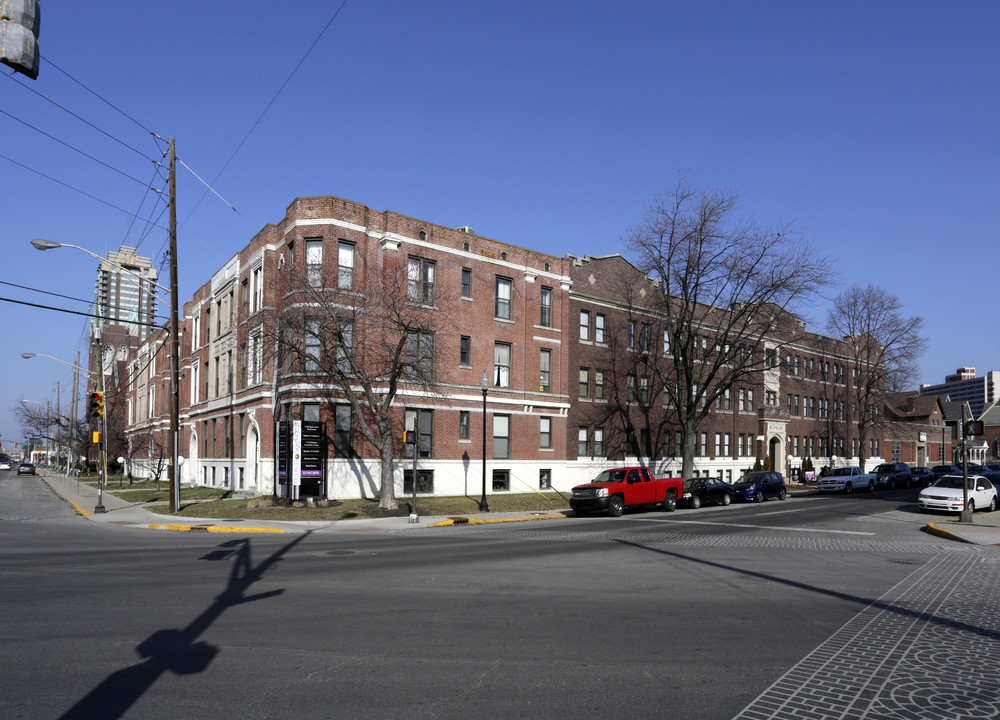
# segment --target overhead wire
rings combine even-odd
[[[84,299],[53,292],[38,289],[27,286],[0,280],[0,285],[4,285],[20,289],[27,290],[50,296],[82,303],[89,305],[93,304],[93,299]],[[109,310],[120,311],[123,306],[117,305],[115,306],[107,306]],[[153,317],[167,320],[168,316],[153,313]]]
[[[39,171],[24,164],[5,155],[0,154],[0,158],[49,180],[98,202],[127,215],[134,215],[131,211],[122,208],[71,185]],[[159,229],[167,230],[168,228],[163,227]]]
[[[9,113],[4,110],[0,109],[0,113],[22,124],[40,134],[87,158],[124,177],[131,180],[139,185],[146,186],[142,181],[111,165],[83,151],[56,137]]]
[[[259,115],[220,170],[210,183],[208,187],[215,185],[259,124],[265,116],[323,36],[346,5],[348,0],[343,0],[330,19],[320,32]],[[207,195],[209,190],[205,190],[180,225],[184,226]]]

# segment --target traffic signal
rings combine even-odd
[[[39,0],[3,0],[0,4],[0,62],[33,79],[38,77],[39,57],[38,38],[40,22]]]
[[[104,396],[104,392],[96,391],[90,394],[89,409],[89,414],[92,419],[101,419],[105,417]]]

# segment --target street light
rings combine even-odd
[[[123,271],[133,274],[170,294],[170,314],[169,327],[171,350],[171,377],[170,386],[171,404],[170,427],[171,462],[169,467],[170,495],[169,510],[171,514],[176,513],[179,508],[179,483],[178,474],[179,436],[179,348],[176,246],[175,199],[173,190],[174,168],[175,161],[173,140],[171,137],[170,152],[171,200],[170,205],[171,224],[169,257],[170,261],[170,290],[119,264],[102,257],[80,246],[42,239],[31,240],[31,244],[38,250],[47,250],[62,247],[70,247],[81,251],[97,259],[103,263],[107,263]],[[103,350],[101,359],[102,369],[99,376],[103,381]]]
[[[487,409],[486,405],[489,386],[489,380],[486,372],[484,371],[480,382],[483,398],[482,460],[482,494],[479,506],[479,512],[489,512],[489,509],[486,497],[486,435]]]

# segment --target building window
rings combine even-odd
[[[429,332],[416,331],[408,333],[406,342],[407,360],[410,371],[413,376],[424,378],[432,378],[434,367],[434,334]]]
[[[578,456],[583,457],[587,456],[588,454],[589,429],[585,426],[580,426],[578,429]]]
[[[670,337],[669,330],[666,328],[663,332],[663,355],[669,355],[670,351]]]
[[[467,268],[463,268],[461,272],[461,289],[462,297],[472,299],[471,290],[471,269]]]
[[[334,410],[334,457],[349,457],[351,454],[352,442],[352,411],[350,405],[344,404],[337,404]]]
[[[540,417],[540,426],[539,447],[542,449],[552,449],[552,419],[548,417]]]
[[[241,304],[245,313],[249,309],[249,279],[244,279],[241,283]]]
[[[580,341],[590,341],[590,312],[585,310],[581,310],[580,313],[579,325]]]
[[[540,352],[540,381],[539,388],[540,392],[551,392],[551,350],[543,349]]]
[[[346,375],[351,373],[351,357],[353,353],[353,321],[343,321],[339,327],[340,341],[337,345],[336,350],[336,364],[339,372]]]
[[[460,365],[468,367],[471,366],[470,357],[471,338],[468,336],[460,336]]]
[[[699,444],[700,456],[704,457],[708,457],[708,432],[701,432],[699,435]]]
[[[493,415],[493,459],[507,459],[510,455],[510,415]]]
[[[639,345],[641,350],[645,352],[649,349],[649,324],[642,324],[640,328]]]
[[[314,372],[319,369],[321,348],[320,341],[320,329],[319,320],[314,318],[309,318],[305,320],[304,343],[304,355],[303,366],[305,371],[310,372]]]
[[[433,470],[424,470],[418,469],[416,475],[417,479],[416,494],[434,494],[434,474]],[[413,470],[412,469],[404,469],[403,490],[404,494],[411,494],[414,492],[413,487]]]
[[[551,481],[551,469],[539,469],[539,490],[547,490],[552,488]]]
[[[459,411],[459,430],[458,434],[459,440],[470,440],[470,411]]]
[[[604,436],[605,432],[603,427],[596,427],[594,430],[594,453],[595,457],[604,457],[605,452],[604,443]]]
[[[649,389],[649,378],[645,376],[638,379],[640,383],[639,390],[639,397],[640,401],[643,405],[648,406],[650,398]]]
[[[435,262],[423,259],[410,257],[408,261],[407,274],[407,297],[410,302],[426,305],[433,305],[435,301]]]
[[[635,322],[630,320],[627,323],[627,346],[630,350],[635,348]]]
[[[542,286],[540,293],[540,325],[547,327],[552,326],[552,288]]]
[[[606,339],[605,336],[606,318],[605,314],[597,313],[595,317],[595,342],[600,343],[605,343]]]
[[[338,288],[344,290],[351,290],[354,286],[355,245],[341,240],[338,245]]]
[[[579,397],[582,399],[588,398],[590,394],[590,368],[579,368]]]
[[[627,401],[630,405],[636,403],[636,378],[633,374],[626,377]]]
[[[264,292],[263,283],[263,276],[262,267],[259,266],[253,269],[251,276],[251,312],[259,311],[263,306],[263,296]]]
[[[497,276],[496,281],[495,317],[503,319],[511,319],[511,306],[512,282],[509,278],[505,278]]]
[[[322,238],[305,238],[305,250],[306,274],[309,285],[313,287],[322,287],[322,271],[323,249],[323,242]]]
[[[493,470],[492,475],[492,491],[507,491],[510,489],[509,476],[509,471],[505,470]]]
[[[494,377],[493,386],[503,388],[509,388],[511,379],[511,344],[496,342],[494,346]]]
[[[320,422],[320,403],[302,403],[302,420],[308,422]]]
[[[605,397],[605,372],[602,370],[596,370],[594,374],[594,398],[597,400],[603,400]]]
[[[417,435],[417,444],[419,448],[418,458],[433,458],[433,431],[434,425],[433,410],[415,410],[409,409],[405,411],[404,428],[409,432],[415,431],[414,424],[418,420]],[[407,442],[404,446],[404,457],[412,459],[414,445]]]

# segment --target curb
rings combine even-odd
[[[929,522],[926,526],[926,531],[933,535],[966,543],[976,544],[942,527],[938,527],[937,522]]]
[[[71,501],[68,501],[70,505],[74,510],[76,512],[80,515],[86,518],[90,518],[90,514],[86,511],[75,502]]]
[[[563,514],[557,515],[548,515],[530,516],[484,520],[474,518],[458,517],[454,517],[427,525],[427,527],[439,527],[459,525],[491,524],[511,522],[517,522],[537,520],[556,519],[565,519],[567,516]]]
[[[151,530],[164,530],[182,532],[234,533],[285,533],[285,529],[281,528],[260,528],[229,526],[164,524],[154,523],[147,526]]]

